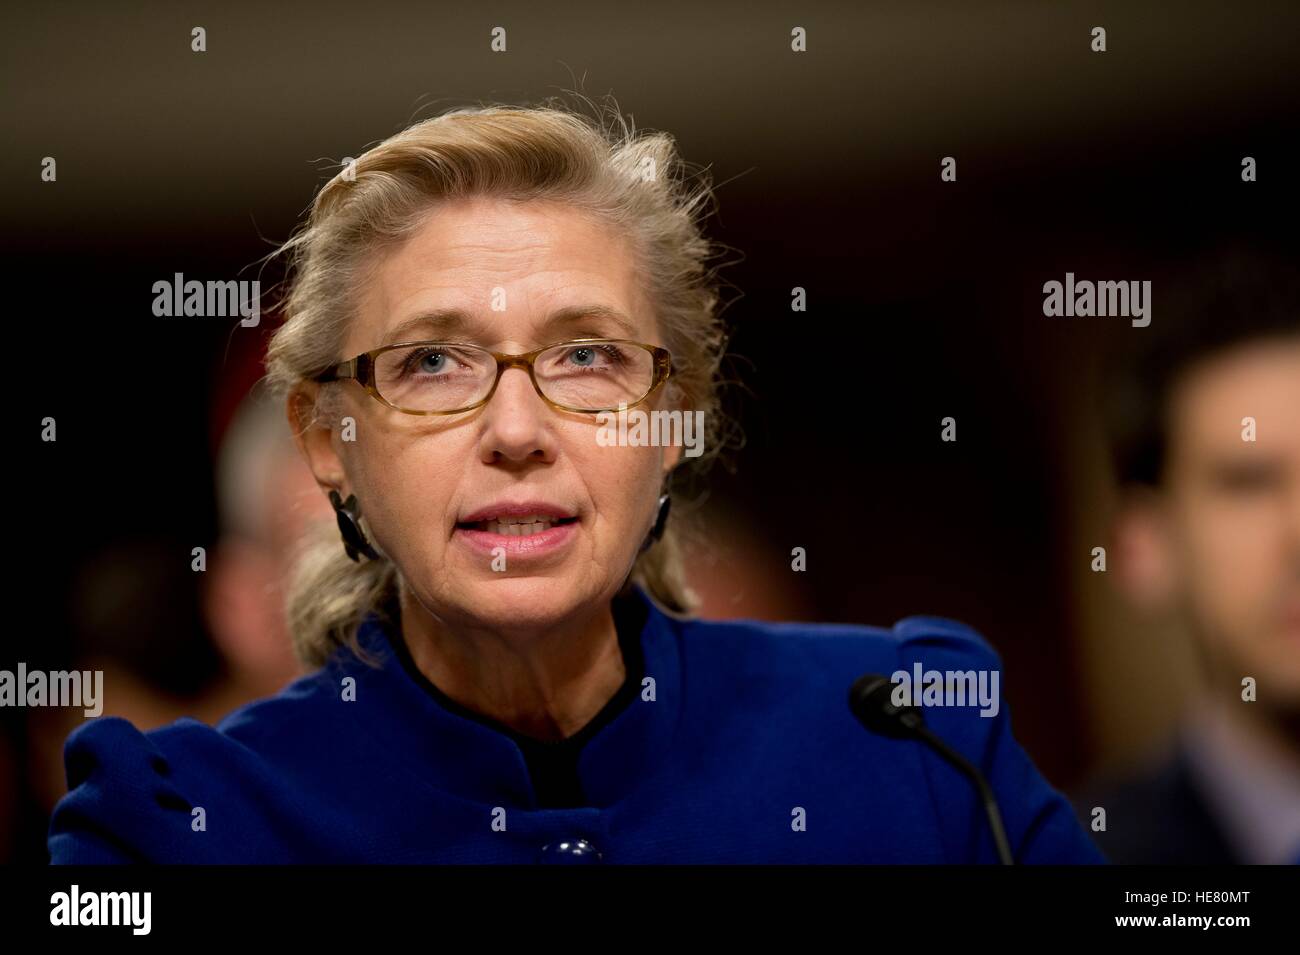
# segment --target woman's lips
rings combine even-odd
[[[497,548],[504,549],[507,560],[532,558],[552,554],[569,544],[576,537],[578,520],[573,519],[530,534],[510,534],[481,529],[479,524],[472,526],[458,524],[452,537],[461,541],[473,549],[488,557],[494,557]]]

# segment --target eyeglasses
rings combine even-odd
[[[549,345],[526,354],[506,355],[476,345],[455,342],[421,341],[392,344],[359,355],[313,377],[317,383],[355,379],[376,399],[395,410],[415,415],[448,415],[472,410],[490,401],[506,368],[525,368],[539,397],[556,410],[593,414],[636,404],[653,394],[672,374],[671,354],[665,348],[622,339],[579,339]]]

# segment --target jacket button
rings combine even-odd
[[[543,846],[539,854],[539,862],[547,864],[598,864],[602,862],[602,857],[595,845],[584,839],[576,838],[557,841]]]

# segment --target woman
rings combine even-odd
[[[144,734],[122,719],[102,718],[74,732],[65,749],[71,791],[52,815],[49,844],[54,862],[997,862],[990,826],[968,781],[921,743],[866,733],[844,701],[856,676],[924,669],[995,672],[999,661],[979,635],[954,622],[912,617],[891,629],[696,621],[683,574],[669,478],[700,461],[642,428],[610,429],[614,417],[702,411],[710,448],[721,439],[715,386],[723,342],[710,246],[699,226],[712,192],[702,178],[685,176],[671,139],[550,109],[459,110],[414,126],[374,148],[320,191],[304,228],[286,245],[296,264],[281,326],[268,349],[268,378],[284,397],[300,448],[338,516],[338,535],[306,552],[288,599],[296,651],[317,670],[274,697],[242,707],[213,728],[190,719]],[[1088,837],[1011,736],[1004,708],[992,719],[969,707],[933,710],[930,727],[984,770],[1000,799],[1009,847],[1020,862],[1099,861]]]

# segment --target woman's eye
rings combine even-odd
[[[611,369],[625,362],[624,356],[617,346],[612,344],[586,346],[575,346],[564,353],[562,364],[564,368],[591,369]]]
[[[445,351],[420,349],[409,352],[400,362],[399,373],[403,376],[444,376],[452,373],[454,358]]]

